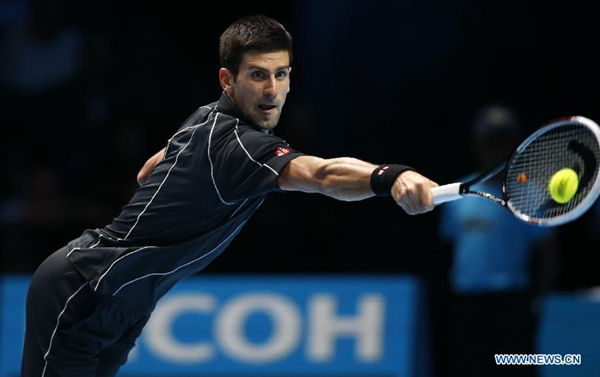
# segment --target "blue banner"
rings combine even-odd
[[[546,377],[559,377],[563,376],[578,377],[599,376],[600,364],[600,296],[568,293],[552,294],[544,300],[539,327],[538,352],[553,355],[558,354],[562,355],[571,354],[581,355],[581,365],[556,365],[542,366],[540,375]]]
[[[428,365],[423,320],[422,293],[416,280],[409,277],[326,277],[322,276],[290,277],[197,277],[181,282],[160,301],[119,376],[174,376],[179,375],[228,376],[243,375],[280,376],[285,375],[308,376],[424,376],[429,371],[418,368]],[[24,301],[28,280],[24,278],[4,278],[2,286],[2,334],[0,376],[14,375],[18,372],[24,327]]]

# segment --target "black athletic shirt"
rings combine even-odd
[[[164,160],[160,162],[111,224],[101,229],[88,230],[79,238],[70,243],[68,257],[97,292],[133,300],[139,305],[151,310],[158,299],[179,280],[204,268],[225,249],[260,205],[268,192],[280,190],[276,182],[278,175],[290,160],[302,154],[294,150],[283,140],[251,124],[223,93],[219,101],[199,108],[168,141]]]

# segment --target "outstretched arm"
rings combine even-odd
[[[278,184],[281,189],[288,191],[297,191],[323,194],[339,200],[350,201],[356,201],[365,199],[376,195],[371,186],[371,175],[378,166],[353,158],[340,158],[326,159],[310,156],[300,156],[290,161],[283,170],[278,179]],[[397,203],[410,215],[429,211],[433,208],[431,192],[431,188],[438,184],[413,171],[406,171],[397,176],[391,189],[391,195]]]
[[[166,148],[164,148],[158,152],[147,160],[144,165],[138,173],[137,178],[138,184],[142,184],[148,177],[153,169],[158,163],[164,159],[165,152]]]

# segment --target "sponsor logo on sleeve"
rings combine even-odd
[[[290,153],[290,148],[284,148],[280,147],[275,151],[275,155],[280,156],[286,155],[286,154]]]

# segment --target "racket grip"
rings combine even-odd
[[[458,182],[456,183],[448,184],[432,188],[431,190],[433,197],[433,204],[438,205],[447,202],[457,200],[463,198],[463,195],[460,194],[460,187],[462,183]]]

